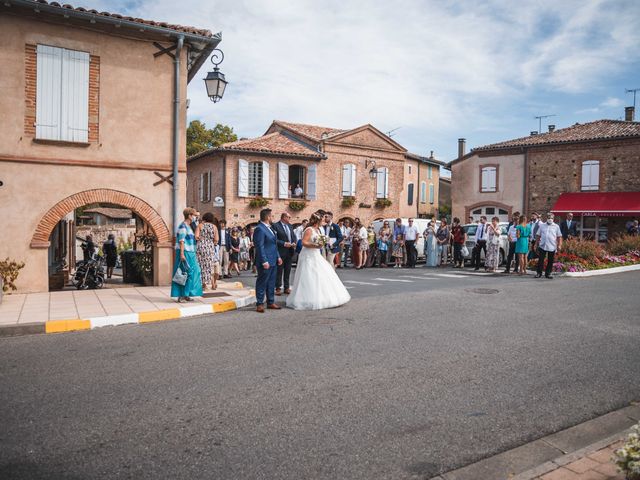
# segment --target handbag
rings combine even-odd
[[[463,257],[468,257],[469,255],[469,251],[466,245],[463,245],[461,249],[461,253]]]
[[[179,285],[183,286],[187,283],[189,269],[187,264],[181,261],[172,279],[173,282]],[[183,268],[183,264],[184,264],[186,268]]]

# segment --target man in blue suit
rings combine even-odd
[[[262,313],[265,311],[264,301],[265,293],[267,298],[267,309],[282,309],[275,302],[275,292],[277,269],[277,265],[282,265],[282,260],[279,255],[278,250],[276,233],[271,229],[272,217],[272,213],[271,209],[263,209],[260,213],[260,222],[254,230],[253,239],[255,248],[256,264],[258,275],[256,283],[256,288],[257,312]]]

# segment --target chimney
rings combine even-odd
[[[634,121],[635,107],[633,106],[628,106],[630,107],[625,107],[625,121],[633,122]]]
[[[548,132],[550,133],[554,131],[556,127],[555,125],[551,124],[549,125],[548,126]]]
[[[433,156],[434,151],[430,151],[430,157],[428,158],[433,159],[434,159],[434,154]]]
[[[466,148],[466,139],[464,138],[459,138],[458,141],[458,159],[462,158],[465,154]]]
[[[535,136],[538,135],[538,131],[531,131],[530,134],[531,136]]]

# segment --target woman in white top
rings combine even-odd
[[[366,227],[361,223],[357,222],[354,228],[358,233],[360,253],[359,263],[356,269],[362,269],[366,264],[369,247],[368,238],[368,231]]]
[[[299,310],[317,310],[336,307],[347,303],[351,298],[348,292],[340,280],[333,267],[327,262],[322,254],[323,245],[319,242],[321,222],[322,217],[314,213],[311,217],[302,237],[302,249],[298,257],[295,279],[291,293],[287,298],[286,303],[287,307]]]

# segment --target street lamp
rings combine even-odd
[[[225,79],[225,75],[219,71],[218,65],[224,60],[224,55],[222,51],[218,49],[212,51],[211,61],[214,66],[214,70],[212,72],[208,72],[207,76],[204,80],[209,98],[212,102],[216,103],[223,97],[226,86],[228,82]]]
[[[376,164],[375,160],[365,160],[365,169],[369,168],[370,165],[372,167],[369,171],[369,175],[371,179],[376,179],[378,172],[376,168]]]

